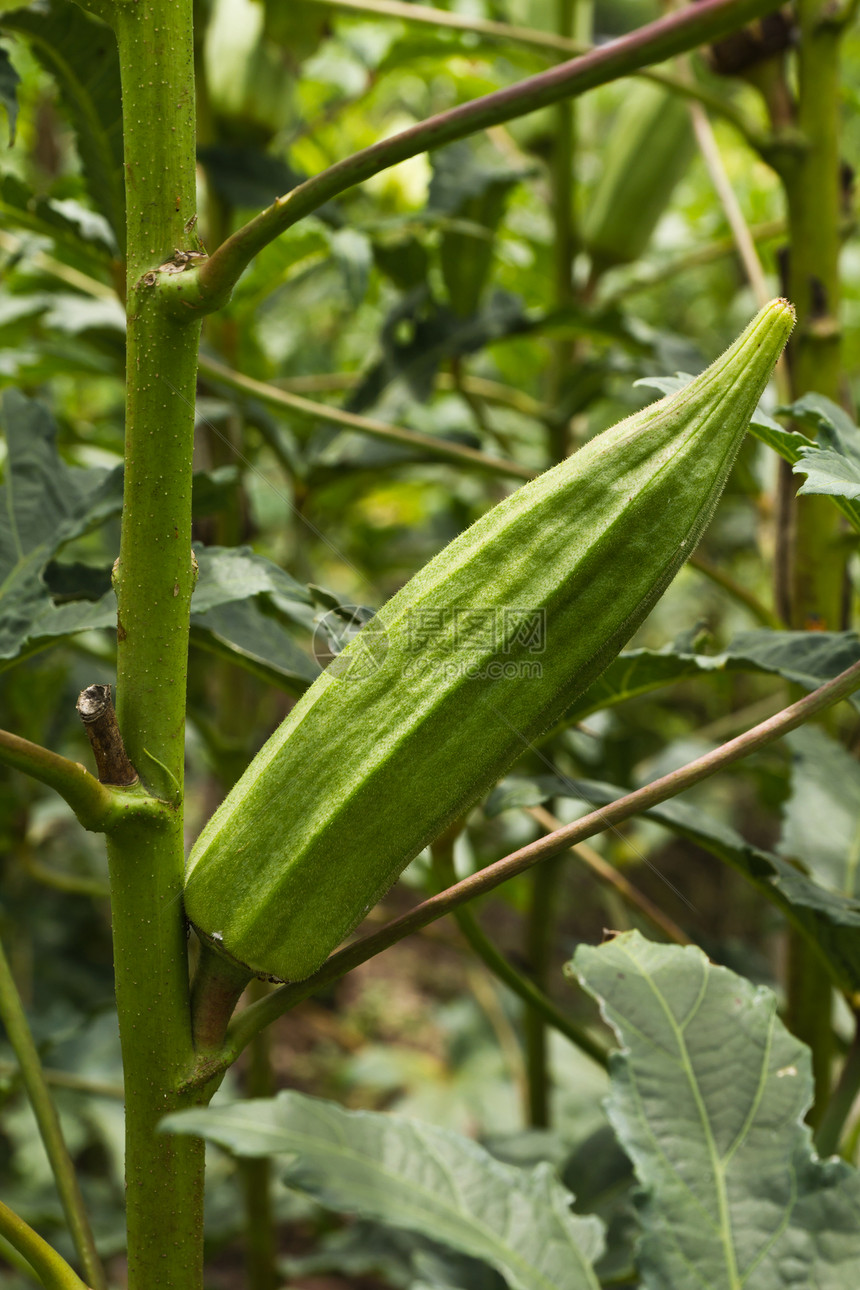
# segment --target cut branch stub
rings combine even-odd
[[[117,721],[111,695],[111,685],[93,684],[80,693],[76,706],[92,746],[100,783],[128,787],[138,782],[139,776],[127,755]]]

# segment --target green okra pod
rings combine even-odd
[[[254,972],[293,981],[309,976],[356,925],[415,855],[482,795],[600,672],[630,638],[697,543],[714,510],[747,425],[794,323],[792,305],[778,299],[763,309],[728,351],[688,386],[597,436],[567,460],[518,490],[460,535],[396,594],[311,686],[204,828],[189,857],[185,894],[188,917],[205,938]]]

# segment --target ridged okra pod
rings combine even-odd
[[[633,86],[620,109],[606,151],[603,170],[583,219],[583,241],[595,268],[601,271],[614,265],[632,263],[642,255],[696,149],[689,109],[683,98],[648,82]]]
[[[780,299],[765,307],[727,352],[683,390],[642,410],[591,440],[572,457],[510,495],[450,544],[396,594],[312,685],[206,825],[189,858],[185,904],[191,921],[209,941],[255,972],[294,981],[307,977],[357,924],[415,855],[482,795],[593,680],[629,639],[696,545],[716,505],[742,437],[793,324],[793,308]]]

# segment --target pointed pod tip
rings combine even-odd
[[[794,305],[786,297],[780,297],[772,300],[765,307],[766,310],[784,311],[790,316],[793,321],[796,317],[796,311]]]
[[[786,298],[780,297],[772,300],[762,309],[760,316],[771,316],[775,322],[778,318],[787,328],[787,335],[793,329],[796,319],[796,311],[794,305]]]
[[[795,325],[796,312],[792,303],[783,297],[772,300],[759,311],[728,353],[736,355],[746,367],[751,363],[757,367],[766,362],[771,369],[776,363]]]

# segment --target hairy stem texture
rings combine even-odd
[[[120,557],[115,578],[118,607],[117,715],[129,757],[150,789],[173,804],[160,822],[133,822],[112,834],[109,843],[117,998],[124,1065],[127,1116],[126,1165],[130,1290],[198,1290],[202,1283],[203,1144],[156,1132],[161,1116],[188,1103],[175,1089],[192,1056],[185,927],[181,897],[184,862],[181,806],[189,610],[193,581],[191,550],[191,465],[198,328],[178,325],[161,308],[158,289],[147,284],[147,276],[189,241],[185,228],[195,211],[194,94],[190,0],[134,0],[116,7],[115,20],[122,74],[128,228],[128,323],[125,494]]]

